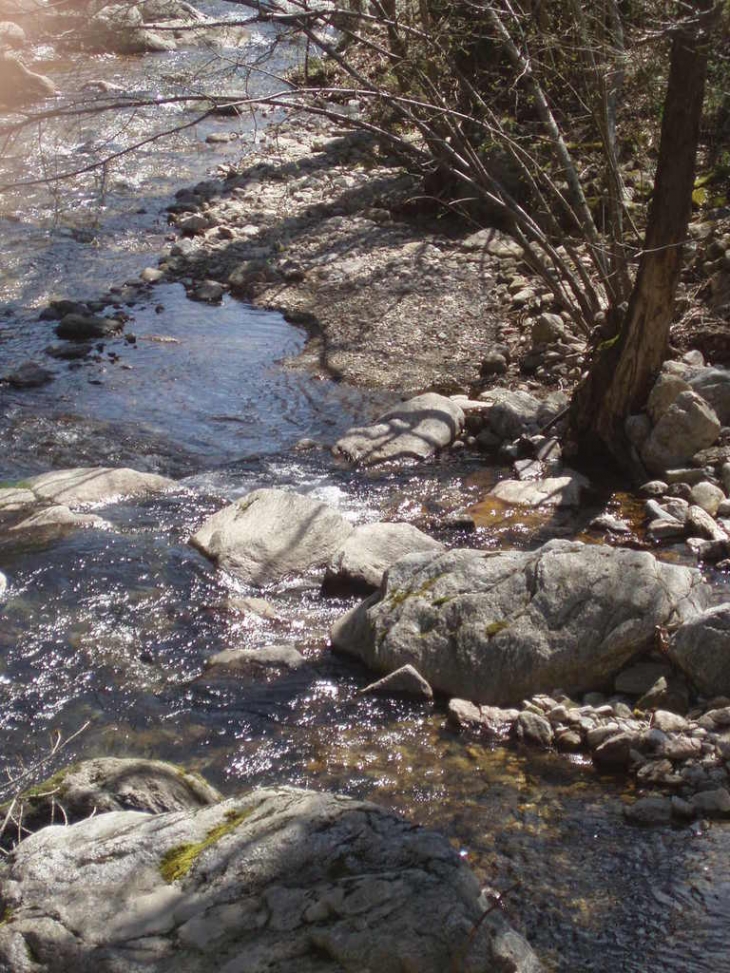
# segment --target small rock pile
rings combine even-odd
[[[680,361],[666,361],[649,397],[646,412],[628,418],[626,428],[630,439],[647,469],[657,476],[647,482],[640,488],[646,500],[649,536],[658,541],[684,539],[701,561],[722,562],[730,555],[730,419],[730,370],[706,367],[699,352],[690,352]]]
[[[720,698],[692,710],[687,717],[663,709],[647,712],[632,708],[624,694],[603,700],[600,694],[587,694],[582,705],[573,701],[559,690],[550,695],[536,695],[512,709],[476,705],[461,699],[450,699],[448,712],[450,723],[456,727],[489,738],[512,736],[527,743],[570,753],[589,753],[596,767],[603,771],[631,773],[641,789],[651,793],[626,809],[627,816],[640,822],[653,823],[674,819],[686,821],[698,817],[730,817],[730,792],[728,788],[728,760],[730,756],[730,699]]]

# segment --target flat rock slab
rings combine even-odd
[[[137,497],[164,493],[176,487],[175,481],[159,475],[140,472],[127,468],[88,467],[49,472],[24,481],[23,486],[33,493],[37,499],[46,499],[71,508],[82,505],[107,503],[126,497]]]
[[[262,586],[278,582],[288,576],[325,566],[343,546],[354,528],[335,508],[306,496],[283,490],[262,489],[254,491],[210,517],[191,539],[191,543],[223,568],[246,582]]]
[[[372,426],[352,428],[333,447],[334,454],[355,465],[369,466],[396,461],[425,459],[440,449],[446,448],[457,438],[464,426],[464,413],[458,404],[447,397],[432,393],[426,393],[403,403],[381,417]]]
[[[385,571],[406,554],[425,551],[440,551],[444,549],[442,544],[422,532],[412,525],[403,523],[376,523],[357,526],[348,537],[342,549],[328,566],[325,578],[325,590],[344,588],[365,592],[374,590],[380,586]]]
[[[489,495],[512,505],[533,508],[544,506],[553,507],[580,507],[582,493],[589,485],[589,481],[579,473],[563,476],[532,480],[503,480],[495,486]]]
[[[0,925],[0,968],[17,973],[139,973],[143,968],[165,973],[319,973],[374,970],[384,973],[445,973],[455,958],[465,954],[468,973],[538,973],[540,965],[526,942],[495,909],[484,917],[487,904],[478,881],[445,838],[417,827],[376,806],[334,795],[281,787],[261,790],[209,807],[154,816],[127,811],[101,815],[70,827],[49,827],[24,840],[0,870],[0,898],[13,920]]]
[[[649,553],[554,540],[533,552],[486,552],[460,549],[440,554],[408,555],[389,570],[380,591],[355,608],[335,625],[331,634],[333,647],[356,656],[377,671],[391,671],[410,662],[436,690],[479,703],[507,706],[560,685],[569,694],[606,687],[627,662],[652,644],[656,626],[677,624],[707,606],[710,590],[697,571],[660,562]]]

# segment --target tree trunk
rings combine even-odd
[[[607,449],[621,465],[632,467],[631,451],[623,429],[626,417],[643,406],[667,352],[669,331],[673,315],[674,299],[682,264],[682,245],[686,237],[691,210],[696,158],[704,94],[707,60],[706,33],[695,27],[676,33],[672,43],[668,85],[665,100],[657,171],[643,250],[636,279],[618,338],[599,353],[586,379],[576,390],[571,407],[571,422],[574,435],[583,451]],[[706,10],[708,3],[696,0],[695,7]]]

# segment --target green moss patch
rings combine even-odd
[[[213,846],[225,836],[234,832],[240,824],[244,821],[253,813],[253,808],[242,811],[231,810],[226,812],[224,821],[213,829],[199,842],[183,844],[172,848],[163,855],[159,868],[160,873],[165,882],[170,883],[183,878],[188,874],[199,857],[206,849]]]

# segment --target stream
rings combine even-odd
[[[477,502],[504,472],[476,454],[455,454],[397,472],[355,473],[336,468],[327,448],[347,427],[371,420],[390,400],[286,364],[302,350],[308,337],[281,317],[227,298],[218,306],[193,303],[179,284],[158,285],[128,311],[135,344],[115,337],[86,359],[68,362],[48,357],[54,323],[37,319],[50,298],[93,299],[153,264],[168,232],[164,209],[178,187],[212,176],[218,166],[241,157],[268,119],[208,119],[171,142],[153,144],[113,166],[100,190],[97,177],[64,186],[59,195],[37,188],[0,197],[0,376],[31,360],[53,372],[53,382],[34,390],[0,386],[1,481],[14,482],[45,470],[90,465],[127,466],[175,477],[180,489],[163,498],[114,504],[99,511],[113,529],[71,531],[33,540],[0,537],[0,568],[10,582],[0,613],[0,769],[13,772],[48,749],[50,736],[88,726],[66,753],[66,759],[134,755],[172,760],[202,773],[226,794],[258,785],[283,782],[366,797],[447,834],[484,883],[506,892],[505,913],[530,941],[549,971],[730,971],[726,935],[730,916],[730,830],[723,825],[641,829],[624,821],[621,806],[633,794],[625,780],[598,774],[588,761],[506,744],[483,745],[458,736],[446,726],[444,700],[430,704],[357,696],[372,674],[328,650],[328,628],[354,601],[321,597],[317,579],[290,580],[264,592],[276,615],[263,619],[235,607],[242,596],[263,594],[221,573],[186,542],[204,519],[225,503],[261,486],[293,488],[338,506],[353,522],[406,519],[453,545],[485,547],[534,546],[556,531],[573,537],[584,525],[574,520],[544,527],[513,517],[466,535],[445,525],[447,516]],[[61,58],[45,47],[34,53],[60,89],[78,91],[90,80],[108,80],[130,91],[170,91],[178,77],[201,70],[202,51],[133,57]],[[295,644],[308,664],[284,676],[230,680],[204,670],[204,660],[220,649],[276,643]],[[124,123],[107,120],[47,136],[62,160],[78,158],[171,119],[162,111]],[[32,171],[20,143],[0,164],[13,177]],[[266,68],[278,72],[299,53],[287,47]],[[260,55],[269,39],[264,31],[249,39],[250,59]],[[209,146],[206,135],[233,128],[236,141]]]

